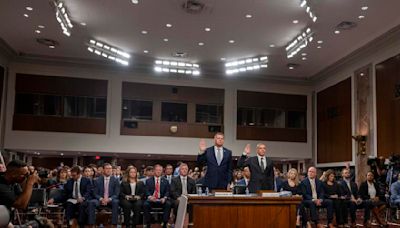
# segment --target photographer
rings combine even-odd
[[[39,177],[35,174],[29,175],[28,166],[23,162],[18,160],[14,160],[7,164],[7,170],[4,175],[0,175],[0,202],[11,212],[11,208],[20,209],[25,209],[27,206],[31,197],[33,185],[38,182]],[[24,183],[22,191],[20,184]]]

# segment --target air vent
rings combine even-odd
[[[357,25],[357,23],[349,21],[344,21],[340,23],[336,26],[337,31],[338,30],[349,30],[355,28]]]
[[[36,40],[39,44],[44,45],[48,47],[53,46],[51,47],[55,47],[59,45],[60,44],[56,41],[51,39],[43,38],[37,38]]]
[[[186,58],[187,57],[187,53],[183,52],[174,52],[176,53],[172,53],[173,58],[174,57],[181,58]]]
[[[186,0],[182,5],[182,9],[186,11],[187,13],[194,14],[198,14],[202,12],[205,8],[205,4],[201,2],[198,0]]]

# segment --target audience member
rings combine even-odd
[[[335,180],[335,175],[334,171],[330,169],[331,170],[327,170],[325,175],[327,180],[323,183],[325,197],[323,198],[332,200],[333,204],[334,211],[336,216],[336,222],[339,227],[344,227],[345,222],[344,224],[345,216],[347,219],[348,213],[347,215],[347,210],[343,195],[343,194],[339,185]]]
[[[173,166],[171,164],[167,164],[165,168],[165,176],[164,176],[167,180],[170,185],[173,177]]]

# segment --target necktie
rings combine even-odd
[[[182,180],[182,193],[183,195],[187,195],[187,188],[186,177],[183,177]]]
[[[107,178],[105,178],[104,191],[104,198],[108,198],[109,196],[109,179]]]
[[[218,165],[220,165],[222,160],[222,153],[220,148],[217,148],[217,161]]]
[[[263,172],[264,172],[265,168],[263,159],[265,158],[261,157],[260,161],[260,165]]]
[[[317,192],[316,191],[315,180],[311,180],[310,183],[311,183],[312,197],[314,199],[318,199]]]
[[[78,187],[78,183],[79,182],[75,181],[74,186],[74,194],[73,198],[77,199],[78,197],[78,191],[79,191]]]
[[[159,197],[159,193],[160,189],[159,186],[159,178],[156,178],[156,184],[155,189],[154,196],[157,200]]]

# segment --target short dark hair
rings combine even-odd
[[[70,172],[73,173],[74,172],[78,174],[82,173],[81,172],[81,168],[79,166],[76,166],[72,167]]]
[[[174,167],[170,164],[167,164],[165,167],[167,168],[169,166],[173,168]]]
[[[109,163],[104,163],[103,166],[104,169],[106,166],[111,166],[111,167],[113,166]]]
[[[147,166],[145,170],[146,171],[151,171],[155,168],[152,166]]]
[[[17,169],[22,168],[27,166],[28,165],[24,162],[20,160],[13,160],[9,162],[6,167],[8,169],[6,170]]]

